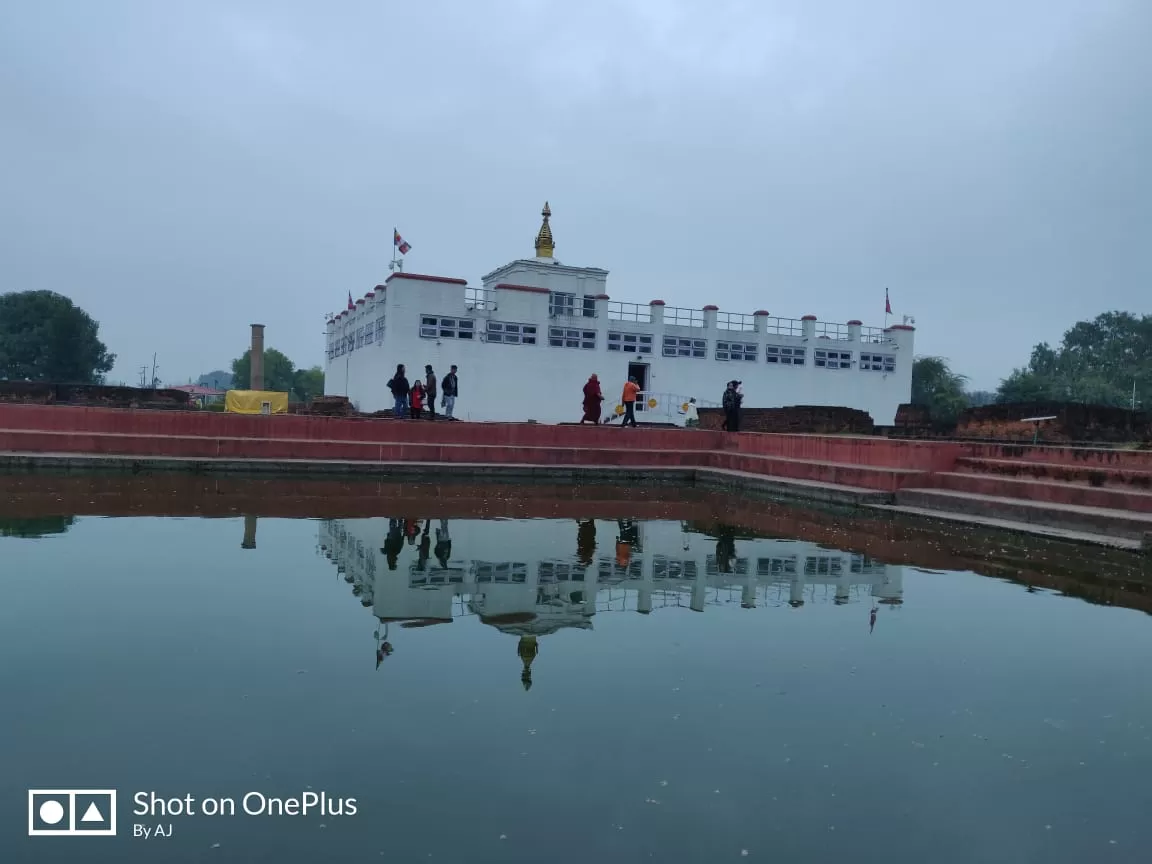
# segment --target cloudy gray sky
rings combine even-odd
[[[992,387],[1041,340],[1055,340],[1075,321],[1115,307],[1147,313],[1152,257],[1152,4],[1143,0],[423,0],[417,2],[6,0],[0,11],[0,290],[47,288],[67,294],[99,319],[105,340],[119,358],[111,379],[131,381],[156,350],[164,380],[175,383],[226,364],[246,347],[248,322],[265,322],[268,342],[302,365],[322,362],[324,316],[386,277],[394,223],[413,245],[408,270],[470,279],[514,258],[529,257],[543,199],[552,202],[558,257],[566,263],[607,268],[612,298],[751,312],[882,323],[885,285],[896,313],[916,315],[918,352],[945,355],[979,387]]]

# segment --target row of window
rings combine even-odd
[[[473,319],[436,316],[421,316],[420,336],[426,338],[476,339],[476,323]],[[537,345],[538,329],[536,325],[489,320],[487,324],[485,336],[487,342],[521,345]],[[592,350],[596,349],[597,331],[578,328],[548,327],[548,343],[551,347],[572,348]],[[607,351],[648,355],[653,353],[653,335],[609,331],[607,335]],[[685,357],[703,359],[707,357],[707,340],[670,336],[663,337],[662,355],[666,357]],[[745,361],[756,362],[759,358],[759,344],[717,341],[714,358],[723,361]],[[765,347],[765,362],[781,365],[803,366],[806,362],[807,349],[803,347],[770,345]],[[813,352],[813,363],[817,368],[848,369],[852,364],[852,352],[816,348]],[[861,353],[859,368],[865,371],[895,372],[895,355]],[[382,318],[378,323],[378,342],[382,337]]]
[[[373,323],[369,323],[350,332],[343,336],[337,337],[328,343],[327,354],[329,361],[350,352],[374,344],[382,344],[384,340],[385,320],[384,315],[380,315]]]

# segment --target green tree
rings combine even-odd
[[[295,367],[290,359],[274,348],[267,348],[264,352],[264,390],[269,391],[293,393],[294,388]],[[250,388],[251,366],[251,354],[250,349],[232,362],[233,385],[238,389],[246,389]]]
[[[0,295],[0,379],[43,381],[62,383],[102,383],[104,374],[111,370],[116,356],[109,353],[98,335],[99,324],[66,297],[51,291],[37,290]]]
[[[1107,312],[1090,321],[1080,321],[1068,330],[1056,349],[1043,342],[1033,348],[1028,365],[1014,370],[998,387],[997,399],[1001,402],[1065,401],[1127,407],[1131,404],[1134,383],[1138,402],[1152,387],[1152,314],[1139,317],[1126,312]]]
[[[324,372],[319,366],[314,366],[308,369],[297,369],[294,376],[293,391],[298,399],[303,402],[308,402],[316,396],[323,395],[324,389]]]
[[[926,406],[934,423],[943,426],[954,424],[960,414],[969,404],[965,388],[968,378],[952,371],[944,358],[927,356],[914,359],[912,375],[912,404]]]
[[[224,390],[231,389],[233,381],[233,376],[231,372],[227,372],[223,370],[215,370],[200,376],[195,383],[201,386]]]

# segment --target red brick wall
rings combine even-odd
[[[1152,441],[1152,420],[1146,412],[1103,406],[1048,402],[1044,403],[1012,403],[988,405],[965,410],[959,418],[956,435],[963,438],[1031,441],[1035,432],[1035,424],[1021,422],[1024,417],[1056,416],[1054,420],[1042,422],[1039,439],[1048,442],[1095,442],[1112,443]]]
[[[841,407],[815,406],[793,406],[781,408],[748,408],[741,411],[740,430],[751,432],[808,434],[872,434],[874,426],[871,416],[867,412]],[[724,411],[719,408],[703,408],[698,411],[701,429],[720,430],[724,419]]]

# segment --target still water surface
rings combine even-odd
[[[1152,758],[1151,622],[1145,612],[1101,606],[981,575],[887,564],[802,541],[759,538],[739,529],[667,521],[101,518],[10,523],[0,542],[0,736],[2,861],[711,862],[715,861],[1014,862],[1147,861],[1152,848],[1148,787]],[[168,797],[302,796],[307,790],[357,801],[357,815],[137,817],[131,811],[136,790]],[[26,838],[28,788],[118,788],[119,837]],[[132,824],[172,826],[172,838],[132,838]]]

